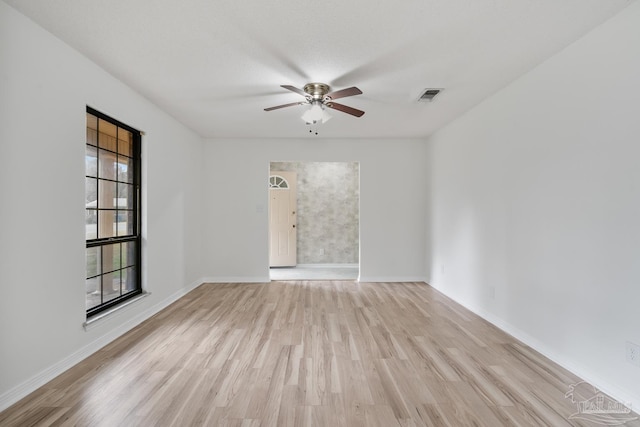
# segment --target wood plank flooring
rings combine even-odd
[[[564,396],[580,379],[422,283],[363,283],[332,281],[295,281],[263,284],[205,284],[0,414],[0,426],[381,426],[477,426],[528,425],[542,426],[595,425],[590,419],[569,418],[577,412],[577,405]],[[577,387],[573,400],[587,399],[589,391],[579,397]],[[626,426],[640,426],[637,419],[627,422]]]

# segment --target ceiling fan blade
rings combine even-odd
[[[270,111],[282,108],[299,105],[305,104],[305,102],[295,102],[293,103],[285,104],[277,106],[266,108],[265,107],[264,111]]]
[[[358,117],[360,117],[365,114],[365,112],[345,105],[333,102],[329,102],[324,104],[326,107],[341,111],[348,114]]]
[[[281,85],[281,87],[287,89],[296,93],[302,96],[306,97],[307,95],[303,90],[293,86],[289,85]]]
[[[349,88],[348,88],[333,92],[330,93],[325,96],[326,99],[330,99],[332,100],[346,97],[351,96],[362,94],[362,91],[356,87],[351,87]]]

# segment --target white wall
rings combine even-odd
[[[60,41],[0,1],[0,174],[0,410],[123,332],[180,295],[201,277],[200,262],[201,184],[202,162],[202,139]],[[85,319],[84,297],[85,267],[84,226],[84,178],[85,110],[86,104],[147,133],[143,140],[144,173],[145,255],[144,286],[152,294],[85,332],[82,326]]]
[[[205,148],[205,191],[204,196],[206,217],[204,251],[205,276],[211,281],[268,281],[268,178],[270,161],[313,161],[360,162],[360,254],[361,281],[409,281],[425,279],[425,235],[426,195],[424,190],[426,179],[426,154],[424,141],[404,140],[322,140],[311,138],[304,138],[299,140],[207,140]]]
[[[430,283],[451,297],[478,312],[536,348],[622,400],[640,407],[640,368],[625,362],[625,341],[640,343],[640,35],[640,3],[634,2],[626,10],[446,127],[429,140],[431,175],[428,259]]]

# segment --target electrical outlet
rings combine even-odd
[[[626,341],[626,360],[630,363],[639,367],[640,367],[640,346],[631,342]]]

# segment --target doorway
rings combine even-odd
[[[295,229],[296,265],[286,267],[270,265],[270,280],[357,280],[359,273],[359,258],[360,252],[359,219],[360,215],[359,162],[270,162],[270,181],[284,172],[295,173],[295,184],[297,189],[296,208],[289,211],[296,214],[290,229]],[[272,248],[276,247],[271,226],[273,213],[270,206],[269,212],[270,218],[270,260]]]

